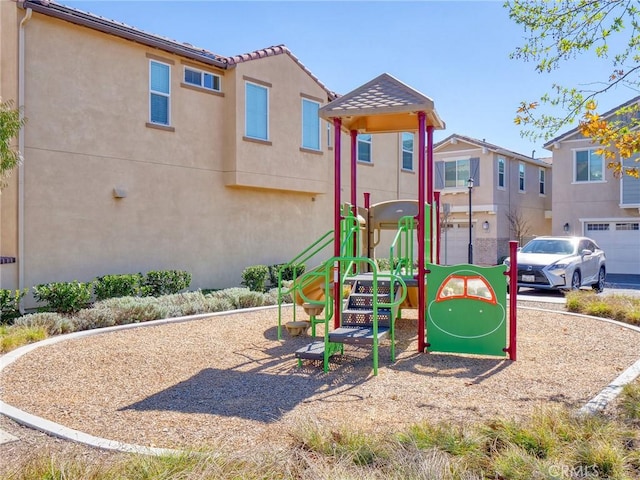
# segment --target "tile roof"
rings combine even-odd
[[[284,45],[273,46],[247,53],[228,57],[192,45],[186,42],[181,42],[155,34],[151,34],[121,22],[117,21],[47,0],[23,0],[20,5],[24,8],[30,8],[37,12],[133,41],[179,55],[224,69],[234,68],[237,64],[280,54],[286,54],[304,70],[318,85],[326,91],[330,100],[336,98],[337,94],[328,88]]]
[[[254,51],[229,57],[225,57],[229,66],[234,66],[238,64],[267,57],[284,54],[288,55],[293,61],[297,64],[322,88],[326,91],[330,99],[335,99],[339,95],[331,90],[323,83],[283,44],[281,44]]]

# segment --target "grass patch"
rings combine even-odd
[[[604,295],[589,291],[578,290],[566,293],[566,307],[568,311],[578,313],[616,320],[635,325],[640,325],[640,298],[622,295]]]
[[[47,329],[43,326],[27,326],[17,325],[7,326],[0,326],[0,353],[5,353],[30,343],[36,342],[47,338]]]

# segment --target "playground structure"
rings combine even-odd
[[[430,99],[387,74],[382,75],[321,108],[320,116],[334,125],[334,227],[282,268],[291,268],[305,262],[333,246],[331,257],[296,279],[291,286],[283,287],[281,273],[278,280],[279,298],[278,338],[282,338],[281,305],[285,294],[291,294],[294,300],[294,322],[298,304],[307,312],[314,339],[317,325],[324,324],[324,337],[295,352],[298,360],[322,360],[326,372],[332,355],[343,352],[344,344],[371,345],[374,376],[378,368],[378,347],[381,340],[389,338],[391,342],[391,362],[395,360],[395,322],[405,307],[418,309],[418,350],[508,356],[512,360],[516,360],[516,295],[511,295],[507,323],[506,266],[482,267],[472,265],[438,266],[439,236],[439,194],[433,191],[433,130],[445,128]],[[364,205],[359,206],[357,196],[357,135],[414,131],[418,140],[418,200],[393,200],[371,205],[369,195],[364,193]],[[351,143],[351,201],[343,203],[341,196],[341,131],[349,132]],[[396,231],[387,257],[375,254],[383,230]],[[517,243],[510,242],[511,257],[515,260]],[[389,269],[382,271],[379,267],[383,257]]]

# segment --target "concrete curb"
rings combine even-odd
[[[4,415],[18,423],[59,438],[88,445],[93,447],[127,453],[135,453],[149,455],[178,455],[185,452],[178,450],[157,448],[125,443],[94,436],[66,427],[62,425],[28,413],[7,404],[0,399],[0,414]],[[237,314],[255,311],[278,308],[276,306],[268,306],[222,312],[210,313],[179,317],[78,332],[57,336],[16,349],[0,357],[0,373],[6,367],[22,356],[37,348],[72,339],[101,334],[124,329],[149,327],[171,323],[178,323],[224,315]],[[640,359],[619,376],[610,384],[580,409],[579,413],[595,413],[605,408],[609,402],[616,398],[624,386],[640,376]],[[593,319],[613,324],[640,333],[640,328],[635,326],[612,320],[569,312],[531,307],[519,306],[518,308]]]

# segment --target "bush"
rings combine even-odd
[[[83,283],[76,281],[71,282],[54,282],[46,284],[41,284],[33,287],[35,299],[41,303],[47,304],[39,310],[43,311],[53,311],[63,314],[71,314],[79,311],[87,306],[92,294],[92,283]]]
[[[54,312],[44,312],[40,313],[28,314],[15,320],[14,325],[18,327],[37,328],[41,328],[45,329],[48,335],[51,336],[73,332],[75,328],[74,323],[69,317],[66,317]]]
[[[306,269],[306,265],[303,263],[298,263],[289,265],[285,264],[274,264],[269,267],[269,277],[271,286],[277,286],[278,282],[278,273],[282,268],[282,272],[281,279],[284,281],[290,281],[300,276],[304,273]]]
[[[155,297],[177,293],[188,288],[191,282],[192,278],[191,274],[185,271],[173,270],[147,271],[143,281],[143,294]]]
[[[0,324],[8,323],[21,315],[19,308],[20,300],[25,296],[29,289],[19,290],[12,290],[0,289]]]
[[[144,277],[139,273],[137,274],[114,274],[97,277],[94,283],[93,290],[97,302],[108,298],[131,296],[140,296]]]
[[[249,290],[259,292],[264,292],[265,288],[266,279],[269,273],[268,271],[268,267],[264,265],[254,265],[246,268],[242,273],[242,285],[246,286]]]

